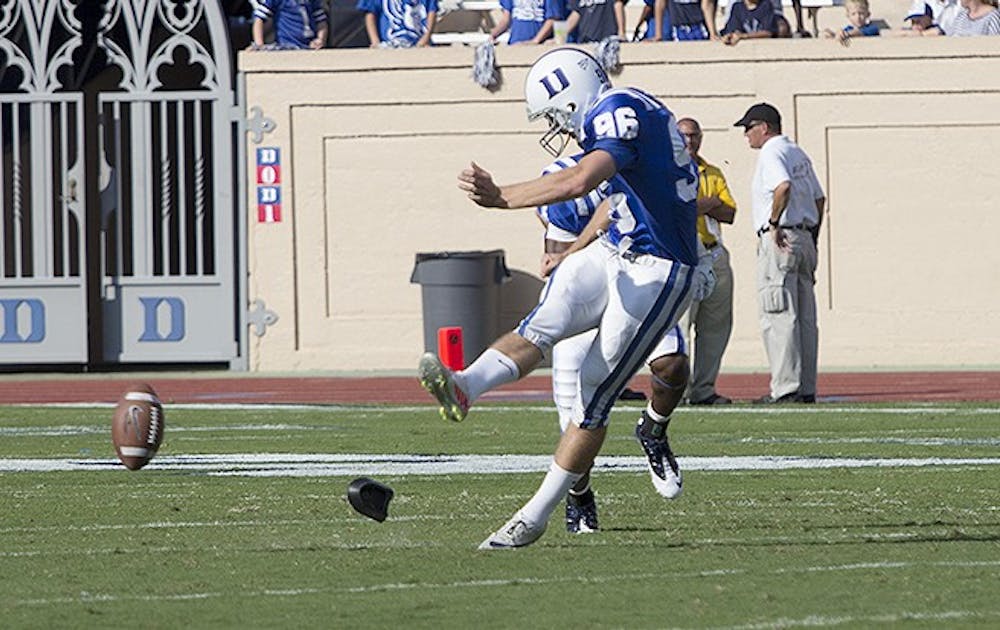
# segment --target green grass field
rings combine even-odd
[[[168,408],[166,441],[154,463],[138,473],[111,465],[110,408],[0,407],[0,628],[103,627],[566,628],[1000,627],[1000,406],[980,405],[820,406],[771,409],[736,406],[723,410],[683,408],[675,414],[671,439],[685,469],[685,495],[671,503],[658,497],[641,467],[631,433],[638,406],[616,410],[595,483],[603,531],[577,537],[563,531],[560,506],[545,536],[534,546],[517,551],[477,552],[476,546],[532,494],[542,472],[496,473],[497,455],[549,455],[557,436],[554,412],[543,406],[480,407],[462,424],[445,423],[430,407]],[[389,485],[397,492],[384,524],[359,516],[344,501],[347,483],[363,473]],[[452,472],[421,466],[477,454]],[[428,455],[420,463],[392,455]],[[545,457],[522,459],[544,467]]]

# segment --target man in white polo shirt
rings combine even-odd
[[[817,260],[816,242],[826,200],[810,160],[802,149],[782,133],[780,112],[770,104],[760,103],[751,107],[733,126],[742,127],[751,149],[761,150],[752,183],[752,215],[758,239],[757,272],[759,312],[763,339],[771,370],[770,392],[754,401],[761,404],[802,402],[811,403],[816,401],[818,334],[814,285]]]

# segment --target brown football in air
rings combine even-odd
[[[119,400],[114,413],[112,427],[112,440],[117,454],[122,463],[130,470],[138,470],[147,464],[155,455],[162,441],[165,426],[162,406],[153,388],[149,384],[141,383],[129,387]]]

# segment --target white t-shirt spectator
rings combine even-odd
[[[819,223],[816,200],[825,197],[810,159],[803,150],[786,136],[780,135],[767,140],[761,148],[752,184],[752,213],[755,229],[768,228],[770,220],[775,187],[787,180],[791,184],[789,202],[779,220],[781,225],[787,226],[798,225],[813,226]]]

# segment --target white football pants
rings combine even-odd
[[[621,391],[668,330],[675,325],[688,305],[693,267],[650,255],[624,256],[602,236],[579,252],[568,257],[553,271],[543,291],[539,304],[518,326],[516,332],[547,354],[555,343],[597,327],[597,331],[579,366],[579,395],[575,397],[569,419],[582,428],[594,428],[606,425],[609,412]]]

